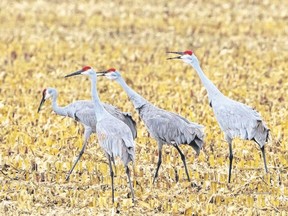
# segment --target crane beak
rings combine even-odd
[[[179,56],[167,58],[167,60],[176,59],[181,59],[181,56],[185,54],[182,52],[166,52],[169,53],[181,55]]]
[[[38,111],[37,112],[39,113],[41,109],[42,106],[46,100],[45,101],[45,96],[43,95],[42,99],[38,108]]]
[[[75,72],[74,72],[65,76],[64,78],[70,77],[73,76],[79,75],[84,71],[80,70]]]
[[[104,71],[100,72],[96,72],[96,75],[99,76],[106,76],[104,75],[108,72],[107,71]]]

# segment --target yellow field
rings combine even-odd
[[[233,1],[216,0],[210,1],[163,1],[142,0],[92,1],[46,1],[15,1],[1,0],[0,5],[0,94],[0,141],[0,215],[109,215],[117,212],[123,215],[288,215],[288,65],[288,1],[257,0]],[[116,204],[112,205],[109,168],[103,152],[99,146],[95,134],[91,137],[87,150],[76,167],[69,182],[65,183],[65,177],[81,148],[83,127],[70,119],[57,116],[52,111],[49,100],[38,115],[37,110],[44,87],[56,87],[59,92],[58,104],[62,106],[80,99],[90,99],[90,81],[85,77],[64,79],[63,76],[78,69],[85,65],[91,65],[97,70],[104,70],[113,67],[118,68],[129,85],[151,102],[164,109],[177,112],[192,121],[205,125],[206,143],[198,158],[190,147],[180,146],[187,158],[187,163],[193,185],[187,181],[182,162],[177,152],[169,146],[164,146],[164,155],[157,182],[153,185],[152,180],[157,164],[157,144],[148,134],[124,91],[116,83],[99,77],[98,89],[102,101],[118,106],[121,110],[132,113],[138,124],[138,137],[136,141],[136,157],[135,170],[132,174],[136,198],[135,206],[131,202],[127,180],[122,163],[118,161],[115,188]],[[206,92],[193,68],[180,61],[167,61],[166,51],[183,51],[187,49],[194,49],[205,73],[225,95],[256,108],[265,120],[271,131],[271,138],[266,148],[269,174],[265,174],[259,147],[251,141],[234,140],[234,160],[231,183],[227,185],[228,167],[228,146],[209,106]],[[175,169],[179,176],[179,183],[175,179]]]

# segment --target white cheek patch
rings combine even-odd
[[[45,95],[45,100],[49,99],[51,96],[47,91]]]
[[[186,58],[182,58],[182,60],[186,63],[190,63],[190,60]]]
[[[107,78],[111,80],[113,79],[113,74],[112,76],[111,72],[110,72],[105,75],[106,77]]]

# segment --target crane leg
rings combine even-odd
[[[115,173],[114,177],[116,177],[117,173],[116,169],[115,160],[114,156],[112,155],[111,159],[114,167]]]
[[[132,200],[133,204],[135,200],[134,196],[134,193],[131,181],[130,175],[130,171],[127,165],[126,167],[126,173],[128,178],[130,190],[131,190],[132,198]]]
[[[264,163],[264,167],[267,174],[268,172],[268,170],[266,162],[266,159],[264,147],[265,146],[261,147],[261,150]]]
[[[232,144],[232,140],[230,140],[228,141],[229,147],[229,170],[228,183],[230,183],[231,179],[231,175],[232,167],[233,157]]]
[[[153,183],[153,185],[155,181],[158,176],[158,173],[160,166],[162,162],[162,144],[158,144],[158,161],[156,171],[154,176]]]
[[[66,178],[66,181],[69,181],[70,176],[74,169],[76,165],[80,159],[83,154],[86,147],[86,143],[85,142],[77,158],[68,174]]]
[[[89,128],[85,128],[84,137],[84,142],[81,150],[77,158],[68,174],[66,178],[66,181],[69,181],[70,176],[74,169],[76,165],[82,156],[86,148],[88,141],[89,138],[92,132],[93,131]]]
[[[111,179],[112,191],[112,202],[114,205],[114,178],[113,180],[114,176],[113,169],[112,168],[111,159],[112,157],[111,156],[107,154],[108,159],[109,161],[110,175]]]
[[[183,162],[185,170],[188,180],[189,182],[190,180],[190,176],[189,178],[188,170],[186,164],[185,155],[183,154],[178,146],[178,145],[175,144],[174,146],[177,150],[179,153],[181,157],[181,159]]]

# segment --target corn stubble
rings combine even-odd
[[[288,142],[287,138],[288,118],[288,84],[287,1],[243,1],[238,3],[229,1],[157,1],[123,1],[103,2],[81,1],[75,4],[58,1],[11,1],[5,0],[0,2],[0,12],[0,77],[1,81],[0,94],[0,141],[0,215],[58,215],[109,214],[113,213],[141,215],[166,215],[170,214],[203,215],[213,214],[254,215],[287,215],[288,207]],[[206,143],[198,158],[189,147],[180,146],[186,156],[192,182],[187,181],[182,162],[176,151],[168,146],[164,146],[163,161],[156,184],[151,184],[157,161],[157,144],[148,134],[122,89],[115,83],[99,78],[98,88],[101,99],[133,114],[138,124],[138,137],[136,141],[136,162],[132,177],[135,190],[136,204],[132,204],[126,178],[122,164],[118,162],[115,183],[116,204],[112,206],[108,163],[95,136],[91,136],[87,149],[67,183],[65,177],[81,148],[83,128],[72,120],[54,115],[48,102],[40,114],[36,114],[43,87],[56,87],[59,92],[58,105],[64,105],[78,99],[90,99],[90,82],[86,79],[64,80],[62,76],[87,63],[99,71],[113,66],[119,68],[129,85],[157,106],[179,113],[192,121],[205,125]],[[225,95],[256,108],[262,115],[271,130],[272,137],[266,147],[269,174],[265,174],[260,153],[256,144],[248,141],[237,140],[233,143],[235,160],[231,184],[227,185],[228,163],[228,147],[208,103],[206,93],[194,70],[181,62],[167,62],[165,51],[194,49],[206,74]]]

